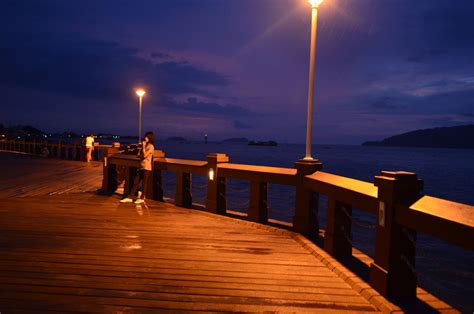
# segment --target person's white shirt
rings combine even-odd
[[[87,138],[86,136],[86,147],[93,147],[94,139],[92,136],[88,136]]]

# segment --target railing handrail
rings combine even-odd
[[[305,185],[312,190],[321,194],[336,197],[337,200],[349,205],[353,206],[372,213],[376,213],[378,206],[377,193],[378,195],[378,188],[372,183],[333,174],[321,171],[319,171],[311,175],[305,176]]]
[[[260,166],[244,164],[224,163],[218,165],[219,175],[221,177],[239,179],[251,181],[257,181],[278,184],[296,186],[296,178],[297,170],[293,168],[285,168],[266,166]]]
[[[13,151],[36,155],[43,155],[42,148],[45,147],[51,150],[47,155],[61,158],[78,160],[82,159],[85,155],[83,151],[86,143],[78,142],[74,143],[52,142],[48,142],[47,139],[35,141],[30,141],[14,139],[2,139],[0,141],[2,148],[8,151]],[[95,149],[92,155],[93,160],[98,160],[105,156],[108,156],[114,153],[119,149],[117,146],[110,144],[101,144],[96,142],[94,147]]]
[[[448,242],[470,250],[474,250],[474,220],[474,206],[469,205],[425,195],[409,206],[397,205],[395,218],[398,223],[409,228],[431,235]]]

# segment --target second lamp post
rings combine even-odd
[[[136,92],[139,98],[139,130],[138,143],[140,143],[141,134],[142,134],[141,128],[142,124],[142,99],[146,92],[144,89],[137,89]]]

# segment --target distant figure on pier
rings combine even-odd
[[[87,137],[86,138],[86,148],[87,152],[86,157],[87,162],[90,162],[92,159],[92,152],[94,149],[94,135],[92,134]]]
[[[133,202],[133,199],[138,190],[139,185],[141,181],[141,196],[135,200],[135,204],[140,204],[144,203],[145,196],[145,192],[147,189],[147,185],[152,172],[152,161],[154,149],[154,134],[151,132],[147,132],[144,137],[138,155],[141,159],[140,168],[138,173],[135,177],[134,182],[129,195],[120,201],[122,203],[129,203]]]

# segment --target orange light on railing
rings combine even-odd
[[[209,180],[212,181],[214,180],[214,169],[212,168],[211,167],[208,174],[209,176]]]

